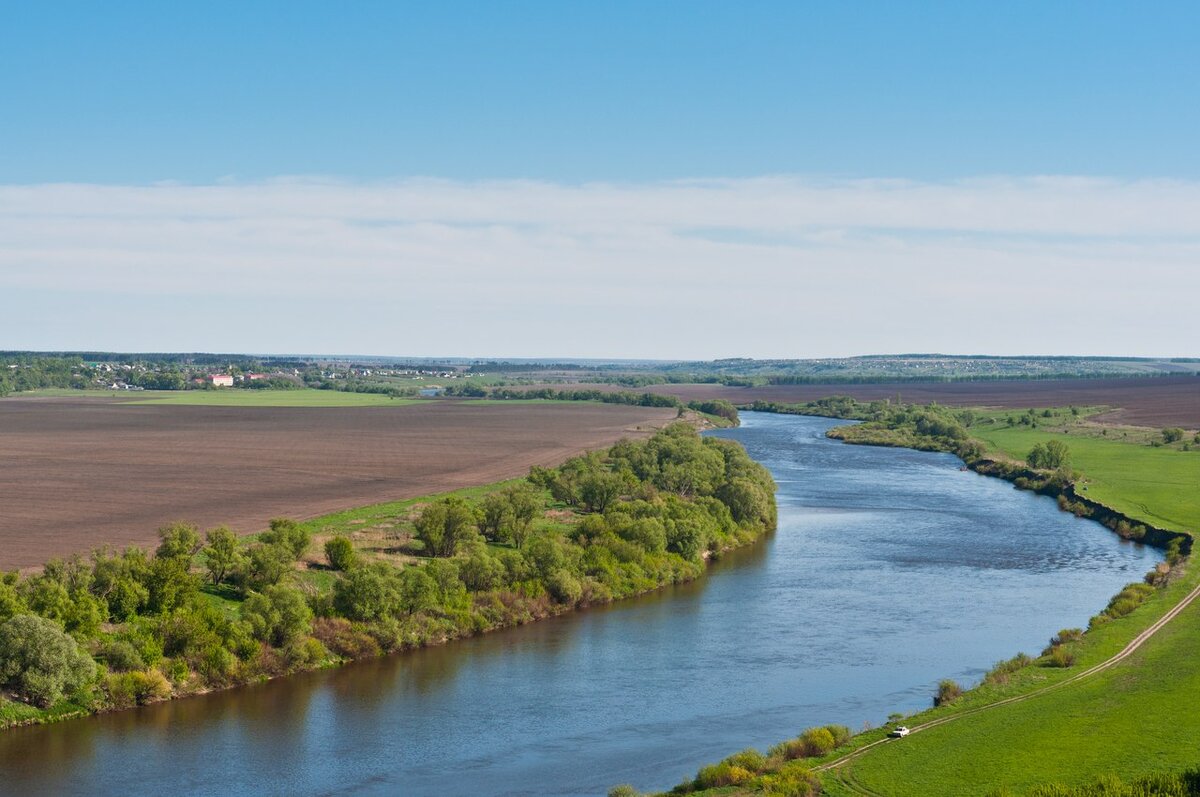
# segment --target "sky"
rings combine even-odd
[[[0,1],[0,349],[182,350],[514,357],[808,357],[915,351],[1008,354],[1200,355],[1200,47],[1200,5],[1194,3],[394,2],[17,3]]]

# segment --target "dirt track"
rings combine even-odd
[[[1105,421],[1156,427],[1178,425],[1193,429],[1200,429],[1200,377],[1164,377],[1159,378],[1091,379],[931,383],[828,384],[824,385],[788,385],[742,388],[700,384],[658,385],[646,389],[654,392],[675,395],[687,400],[721,398],[737,403],[748,403],[757,400],[785,402],[804,402],[835,394],[850,395],[862,400],[883,399],[900,395],[903,400],[923,403],[933,401],[952,406],[984,406],[1019,408],[1073,405],[1082,406],[1108,405],[1122,409],[1106,415]]]
[[[602,447],[676,417],[673,409],[592,405],[476,405],[442,402],[400,407],[322,408],[262,408],[132,405],[110,400],[9,398],[0,402],[0,568],[36,566],[49,558],[99,546],[150,543],[161,524],[180,518],[208,527],[224,522],[242,533],[261,529],[272,516],[307,517],[351,507],[495,481],[523,474],[531,464],[554,464],[585,449]]]

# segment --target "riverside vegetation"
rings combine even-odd
[[[1003,797],[1166,797],[1200,794],[1194,747],[1200,724],[1192,709],[1200,680],[1200,625],[1188,610],[1122,663],[1078,683],[1061,683],[1110,658],[1200,586],[1200,573],[1188,566],[1193,530],[1200,527],[1200,456],[1182,447],[1189,435],[1112,432],[1087,425],[1088,409],[1060,408],[1015,412],[858,402],[836,397],[801,405],[755,405],[755,410],[840,417],[863,422],[831,429],[828,435],[852,443],[900,446],[955,453],[976,471],[1007,479],[1022,488],[1057,497],[1061,509],[1100,521],[1122,537],[1166,549],[1166,562],[1120,592],[1084,629],[1063,629],[1037,657],[1022,653],[996,664],[973,690],[945,680],[932,697],[934,707],[913,717],[892,716],[883,728],[838,736],[828,748],[804,744],[822,729],[812,729],[764,754],[748,750],[702,770],[671,793],[798,795],[828,794],[951,795],[977,793]],[[878,745],[847,759],[859,749],[880,741],[900,720],[913,725],[958,715],[960,720],[929,728],[898,743]],[[617,795],[637,794],[630,786],[612,790]],[[977,710],[1010,698],[1018,699],[986,711]]]
[[[196,527],[180,522],[161,529],[158,550],[94,551],[90,558],[51,561],[37,574],[7,573],[0,581],[0,726],[44,721],[193,694],[520,624],[588,605],[609,602],[700,576],[709,557],[751,542],[775,527],[776,512],[772,477],[735,442],[701,437],[690,424],[674,424],[643,441],[620,441],[609,449],[573,458],[557,468],[536,468],[523,480],[436,497],[363,508],[302,523],[281,519],[255,538],[240,539],[221,527],[202,535]],[[365,544],[367,517],[377,520],[383,545]]]

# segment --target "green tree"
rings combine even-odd
[[[506,495],[499,493],[491,493],[484,498],[480,507],[479,520],[479,530],[488,540],[497,541],[501,539],[510,521],[512,514],[511,504]]]
[[[233,532],[226,527],[221,526],[209,531],[206,536],[207,545],[202,549],[205,556],[205,564],[214,585],[219,585],[232,573],[243,564],[245,559],[237,539]]]
[[[241,615],[249,624],[253,634],[256,638],[276,646],[282,646],[299,637],[309,633],[313,614],[303,595],[298,589],[285,585],[268,586],[263,593],[253,593],[242,604]]]
[[[455,554],[460,544],[467,542],[475,535],[475,516],[470,504],[456,496],[451,496],[426,506],[416,521],[417,536],[423,543],[428,554],[435,557],[449,557]]]
[[[520,549],[528,537],[532,523],[544,508],[542,499],[533,486],[527,483],[510,486],[504,491],[511,513],[508,537],[515,547]]]
[[[333,592],[333,604],[339,614],[352,620],[368,621],[388,616],[394,613],[401,605],[401,578],[396,569],[383,563],[375,563],[351,570],[335,582]]]
[[[328,540],[324,547],[326,557],[332,569],[344,571],[349,570],[355,565],[357,558],[356,552],[350,539],[342,535],[338,535]]]
[[[94,679],[96,672],[95,661],[81,649],[76,641],[60,629],[53,621],[32,615],[23,614],[12,617],[0,624],[0,683],[30,702],[47,708],[65,695],[77,691]]]
[[[1184,435],[1184,429],[1173,427],[1171,428],[1164,428],[1161,432],[1163,442],[1169,444],[1182,440]]]
[[[579,481],[579,496],[585,508],[589,511],[603,513],[613,501],[620,497],[625,487],[625,482],[618,474],[603,470],[596,470],[582,477]]]
[[[770,525],[774,517],[769,496],[759,486],[749,479],[738,476],[720,487],[716,496],[729,508],[734,520],[739,523],[753,523]]]
[[[293,520],[285,518],[275,518],[270,521],[270,528],[260,536],[261,541],[269,545],[276,545],[289,552],[294,562],[304,556],[311,544],[311,532]]]
[[[159,529],[159,535],[160,543],[155,553],[155,557],[161,559],[182,559],[189,560],[201,547],[201,540],[198,529],[193,525],[181,522],[176,522]]]
[[[1070,458],[1069,448],[1060,440],[1050,440],[1035,445],[1027,457],[1027,463],[1031,468],[1045,470],[1065,469],[1069,466]]]

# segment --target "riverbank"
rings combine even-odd
[[[830,435],[861,444],[908,446],[967,454],[978,472],[1003,478],[1019,486],[1059,497],[1060,508],[1100,520],[1110,528],[1167,549],[1173,564],[1167,572],[1156,568],[1146,579],[1158,587],[1125,591],[1094,619],[1086,633],[1063,632],[1038,659],[1018,658],[997,664],[981,685],[940,706],[902,720],[925,731],[900,742],[884,744],[887,728],[856,735],[846,744],[808,759],[789,760],[788,749],[801,749],[798,740],[762,762],[762,769],[726,776],[721,784],[699,779],[680,793],[723,784],[722,794],[778,793],[816,794],[815,772],[829,794],[950,795],[1002,787],[1023,789],[1048,781],[1088,782],[1100,771],[1131,777],[1195,765],[1188,742],[1198,731],[1187,707],[1200,676],[1183,665],[1195,661],[1200,635],[1189,622],[1158,623],[1173,616],[1200,584],[1200,577],[1186,560],[1196,519],[1187,492],[1188,476],[1195,463],[1184,450],[1167,465],[1179,487],[1177,500],[1147,502],[1147,490],[1129,478],[1105,496],[1120,508],[1139,507],[1129,514],[1081,494],[1076,485],[1088,488],[1087,472],[1095,459],[1114,452],[1091,453],[1074,479],[1061,466],[1057,474],[1025,468],[995,440],[998,424],[988,413],[959,413],[937,408],[902,408],[826,400],[816,414],[858,418],[867,422],[837,429]],[[1121,456],[1155,457],[1156,473],[1165,466],[1160,451],[1113,441],[1105,445],[1129,447]],[[1150,630],[1155,639],[1122,656],[1122,651]],[[791,791],[771,791],[782,773],[792,779]],[[1147,521],[1147,516],[1177,519],[1166,529]],[[1040,444],[1071,435],[1046,431]],[[969,432],[985,435],[990,430],[992,439],[975,440]],[[1119,657],[1121,666],[1098,666]]]
[[[180,523],[166,529],[153,557],[138,549],[48,564],[43,573],[20,578],[12,573],[0,585],[0,634],[24,617],[19,631],[62,648],[68,666],[43,673],[22,662],[5,664],[11,699],[0,704],[0,720],[9,726],[130,707],[229,687],[479,634],[641,594],[701,576],[709,559],[759,539],[775,525],[774,483],[735,443],[699,437],[691,425],[677,424],[642,442],[624,441],[607,450],[572,459],[557,468],[535,468],[528,480],[341,513],[305,523],[278,521],[257,538],[238,540],[226,531],[210,531],[204,545],[196,529]]]

